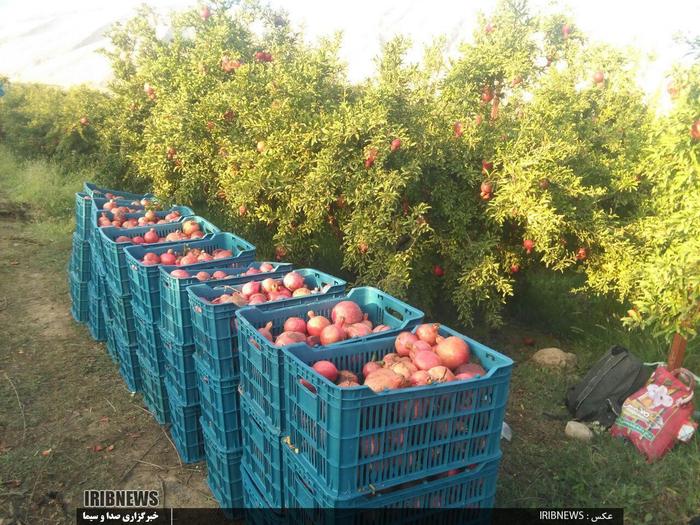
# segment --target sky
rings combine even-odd
[[[106,60],[95,52],[106,44],[103,33],[113,22],[130,18],[142,0],[121,0],[116,2],[79,0],[45,1],[0,0],[0,73],[14,80],[44,82],[66,86],[83,83],[103,86],[111,73]],[[373,58],[378,54],[381,43],[398,33],[410,36],[415,44],[413,57],[418,58],[423,44],[428,44],[438,35],[445,34],[454,50],[460,41],[470,39],[478,11],[490,12],[497,0],[354,0],[350,2],[310,0],[269,0],[270,5],[288,10],[293,25],[303,29],[310,40],[340,30],[344,35],[341,57],[347,63],[349,79],[358,81],[374,73]],[[570,13],[576,25],[594,40],[621,46],[633,46],[656,58],[644,70],[638,82],[650,94],[666,86],[665,73],[673,63],[683,59],[685,48],[675,43],[673,37],[678,33],[694,36],[699,34],[700,0],[574,0],[556,3],[543,0],[530,0],[531,9],[547,11],[555,10]],[[163,12],[191,7],[197,4],[196,0],[149,0],[149,4]]]

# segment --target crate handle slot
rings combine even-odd
[[[385,310],[386,312],[400,321],[404,321],[404,314],[391,307],[386,307]]]
[[[305,490],[299,492],[297,496],[304,507],[309,508],[314,508],[317,504],[314,500],[314,496],[315,492],[306,482],[303,478],[298,471],[295,471],[295,479],[299,485],[301,485]]]

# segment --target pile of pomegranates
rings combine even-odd
[[[151,210],[146,211],[142,217],[136,218],[126,218],[125,214],[137,211],[124,206],[111,208],[112,219],[108,217],[107,213],[103,212],[97,219],[97,225],[100,227],[111,226],[119,228],[130,228],[139,227],[157,224],[163,224],[177,222],[181,217],[180,211],[175,210],[167,214],[162,218],[158,217],[155,211]]]
[[[357,303],[347,300],[336,304],[331,312],[331,320],[321,315],[316,315],[312,310],[307,313],[306,318],[298,317],[291,317],[286,320],[283,326],[283,332],[274,338],[271,331],[272,323],[258,330],[268,340],[280,347],[295,343],[304,342],[311,346],[328,345],[349,339],[361,337],[388,330],[390,327],[383,325],[374,326]]]
[[[177,242],[204,238],[205,234],[201,229],[200,225],[194,220],[187,220],[182,223],[182,229],[171,232],[164,236],[160,236],[153,227],[141,236],[141,234],[132,238],[122,235],[118,236],[114,242],[121,243],[126,242],[134,244],[154,244],[166,242]],[[208,259],[202,260],[209,260],[231,256],[231,252],[227,250],[222,250],[230,254],[217,257],[213,255]],[[161,262],[161,264],[178,264],[169,262]],[[158,261],[153,264],[159,264]],[[145,264],[145,256],[143,261]]]
[[[309,287],[300,273],[293,271],[288,273],[280,280],[269,278],[262,280],[253,280],[247,283],[234,287],[232,293],[225,293],[211,301],[211,304],[218,304],[233,303],[239,306],[252,305],[275,301],[293,297],[297,297],[325,292],[327,287],[319,288]],[[201,281],[207,281],[207,272],[200,272],[195,276]],[[243,274],[248,275],[262,272],[258,271],[250,273],[253,268]],[[171,274],[178,272],[186,272],[183,270],[174,270]],[[263,263],[271,268],[270,263]]]
[[[395,352],[386,354],[381,361],[370,361],[364,364],[361,374],[363,381],[354,373],[347,370],[337,370],[334,364],[326,360],[317,361],[312,367],[316,372],[342,387],[367,386],[376,393],[388,390],[462,380],[469,380],[486,374],[485,369],[478,364],[470,361],[471,354],[469,346],[462,338],[455,336],[443,337],[439,335],[439,324],[429,323],[418,326],[415,332],[400,332],[394,342]]]
[[[219,259],[231,258],[234,253],[230,250],[220,248],[214,249],[211,253],[197,248],[191,248],[180,254],[174,249],[170,249],[159,255],[153,252],[146,252],[140,262],[145,265],[149,266],[162,264],[167,265],[185,266]],[[174,276],[190,277],[189,273],[186,274],[174,273],[179,271],[175,270],[170,274]]]

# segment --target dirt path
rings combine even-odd
[[[205,463],[183,466],[164,428],[160,427],[145,409],[140,395],[133,395],[127,391],[116,366],[109,358],[104,344],[93,341],[86,328],[74,322],[70,314],[66,266],[70,251],[71,235],[57,235],[54,242],[47,242],[37,232],[37,227],[18,216],[7,202],[0,200],[0,322],[0,523],[73,523],[85,489],[144,488],[159,490],[165,506],[196,507],[217,507],[205,483]]]

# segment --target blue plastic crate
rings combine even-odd
[[[136,324],[130,295],[122,295],[111,288],[111,281],[107,281],[106,292],[106,296],[113,322],[114,330],[118,333],[120,337],[130,345],[136,345],[138,341],[136,331]]]
[[[175,391],[180,399],[187,404],[199,403],[198,379],[194,361],[194,354],[195,350],[194,345],[178,345],[165,337],[163,340],[163,351],[166,362],[166,382],[171,390]]]
[[[132,305],[135,311],[138,311],[148,323],[157,324],[155,325],[160,326],[160,308],[159,304],[154,306],[142,303],[142,295],[134,293],[132,296]]]
[[[150,369],[156,372],[161,376],[165,375],[167,362],[166,362],[162,340],[157,325],[149,322],[142,316],[138,310],[134,310],[134,315],[136,330],[136,336],[140,357],[148,362]]]
[[[85,240],[91,240],[95,227],[95,221],[92,219],[96,216],[95,211],[104,211],[103,206],[111,199],[97,197],[93,197],[83,192],[76,193],[75,202],[76,233]],[[145,208],[139,204],[135,206],[130,199],[116,199],[115,202],[120,206],[125,206],[135,210],[141,210]]]
[[[106,344],[107,352],[110,357],[114,363],[119,363],[119,355],[117,347],[116,342],[114,331],[112,327],[112,323],[109,319],[106,322],[106,332],[107,340]]]
[[[216,440],[219,447],[226,450],[239,449],[242,445],[240,414],[240,402],[238,388],[238,378],[219,380],[204,364],[196,353],[194,357],[197,374],[203,425],[207,427],[209,434]]]
[[[82,220],[85,231],[85,237],[91,241],[96,238],[95,233],[99,228],[97,224],[97,219],[101,213],[108,213],[112,219],[114,213],[103,208],[107,203],[111,202],[115,204],[119,207],[126,207],[129,213],[145,213],[146,207],[126,199],[118,199],[112,200],[105,198],[94,197],[91,201],[91,205],[83,210],[85,216]]]
[[[72,239],[72,246],[69,266],[69,270],[79,276],[81,281],[89,281],[91,274],[91,254],[90,243],[84,240],[76,233],[74,233]]]
[[[210,302],[224,294],[240,291],[243,284],[211,287],[207,284],[191,285],[187,291],[189,298],[195,344],[210,368],[219,373],[220,377],[229,377],[238,374],[237,364],[238,358],[238,343],[235,314],[240,307],[233,303],[215,304]],[[346,283],[345,281],[314,269],[305,268],[294,270],[303,276],[307,287],[321,289],[319,293],[264,303],[255,306],[263,311],[300,305],[308,305],[307,312],[317,302],[344,295]],[[261,281],[269,277],[265,275],[249,276],[249,281]]]
[[[220,264],[235,267],[245,267],[255,258],[255,247],[246,241],[228,232],[214,234],[198,241],[183,242],[168,246],[145,245],[128,247],[124,251],[126,265],[130,282],[129,286],[133,288],[133,292],[141,304],[154,310],[160,310],[160,292],[159,265],[145,265],[141,261],[146,252],[152,252],[159,255],[169,250],[179,254],[187,249],[196,248],[210,252],[218,248],[229,250],[233,253],[232,257],[219,259]],[[211,267],[213,260],[181,267],[183,269],[196,272],[204,265]]]
[[[92,207],[92,197],[86,193],[82,192],[77,192],[75,195],[75,200],[74,213],[76,225],[75,233],[79,235],[84,240],[88,240],[90,229],[90,221],[91,215],[90,211]]]
[[[257,524],[260,522],[265,524],[272,523],[284,523],[279,521],[282,517],[274,514],[268,510],[274,508],[272,504],[266,500],[261,488],[257,486],[253,480],[251,475],[244,464],[241,464],[241,470],[244,501],[244,505],[246,509],[266,509],[265,513],[255,513],[251,522]]]
[[[170,386],[166,380],[166,389],[168,393],[168,399],[170,410],[170,429],[174,444],[181,458],[184,463],[195,463],[204,459],[204,454],[203,437],[200,420],[200,407],[198,403],[193,404],[185,403]]]
[[[283,476],[284,472],[283,464],[281,436],[280,432],[268,427],[262,414],[257,414],[254,408],[247,402],[243,395],[240,400],[241,412],[241,424],[243,447],[243,454],[242,463],[256,484],[262,491],[273,508],[284,508]]]
[[[512,365],[511,359],[445,326],[440,326],[440,335],[460,337],[469,344],[471,352],[488,372],[483,378],[387,391],[377,394],[365,386],[341,388],[315,372],[310,366],[318,360],[330,360],[340,369],[350,370],[360,376],[363,364],[371,360],[381,360],[385,354],[395,352],[395,337],[386,337],[364,342],[359,345],[336,345],[316,350],[294,344],[281,350],[284,358],[287,427],[290,443],[299,453],[298,460],[323,480],[328,491],[336,497],[347,496],[387,487],[421,478],[464,465],[488,460],[498,452],[501,429],[507,402]]]
[[[243,508],[243,491],[241,473],[241,465],[242,449],[228,450],[222,449],[208,431],[206,427],[202,424],[205,454],[208,470],[207,482],[213,495],[222,508]]]
[[[202,283],[196,277],[184,278],[175,278],[169,273],[180,267],[160,265],[160,319],[161,329],[171,340],[184,345],[194,344],[194,339],[187,288],[192,285]],[[242,275],[251,268],[259,269],[262,262],[252,262],[248,266],[235,268],[223,267],[218,263],[209,267],[199,268],[212,274],[216,271],[223,271],[231,277],[208,281],[207,283],[213,285],[233,285],[245,283],[254,276],[248,275]],[[264,273],[266,277],[277,278],[281,277],[293,269],[293,265],[289,263],[267,263],[273,266],[273,271]]]
[[[162,425],[167,424],[170,420],[170,410],[164,377],[154,370],[150,368],[147,361],[140,355],[138,355],[143,386],[142,390],[146,406],[158,423]]]
[[[93,339],[97,341],[106,341],[106,327],[105,320],[99,298],[96,294],[89,294],[89,305],[88,328]]]
[[[284,388],[282,351],[262,336],[257,329],[265,326],[268,322],[272,322],[272,332],[275,336],[282,332],[284,320],[293,316],[305,317],[311,305],[306,304],[292,307],[269,310],[256,306],[243,308],[237,311],[240,373],[242,390],[252,401],[257,410],[265,414],[269,425],[284,431]],[[339,301],[350,300],[356,302],[367,315],[374,325],[383,324],[389,326],[390,330],[333,344],[325,348],[332,348],[339,345],[352,346],[410,329],[418,325],[423,319],[422,312],[392,296],[375,288],[369,287],[359,287],[351,290],[347,295],[313,303],[313,309],[316,314],[331,318],[331,310]],[[318,352],[304,343],[298,343],[295,347],[299,346],[311,352]]]
[[[71,309],[71,313],[74,319],[80,323],[86,323],[89,318],[89,307],[88,282],[83,280],[73,272],[69,272],[69,290],[72,304]]]
[[[147,193],[141,194],[112,189],[101,187],[93,183],[85,181],[83,187],[83,192],[93,197],[97,197],[106,196],[107,194],[111,194],[118,198],[122,198],[132,200],[139,200],[143,198],[147,198],[151,199],[155,196],[151,193]]]
[[[118,356],[120,372],[126,384],[127,388],[130,392],[141,392],[143,387],[142,378],[142,373],[135,345],[129,345],[119,337],[117,333],[114,333],[115,342]]]
[[[182,231],[184,222],[194,220],[199,224],[206,236],[200,240],[210,239],[213,234],[220,232],[217,227],[202,217],[196,216],[181,217],[180,221],[171,223],[126,229],[113,227],[104,227],[97,230],[100,236],[101,252],[107,276],[111,280],[113,288],[124,294],[131,293],[129,279],[129,272],[124,252],[128,247],[139,248],[143,247],[145,251],[156,251],[156,247],[161,249],[160,254],[176,246],[189,245],[197,241],[178,241],[136,245],[129,241],[119,242],[114,241],[119,237],[123,236],[131,239],[138,236],[142,236],[152,229],[162,237],[173,232]],[[137,286],[135,292],[138,293],[149,289]],[[141,301],[145,304],[150,305],[150,301],[144,296]],[[150,266],[153,270],[157,273],[157,266]]]
[[[313,523],[314,518],[320,516],[318,509],[360,509],[373,508],[396,509],[415,509],[415,518],[424,520],[437,512],[436,509],[455,508],[489,509],[493,507],[500,460],[500,452],[483,462],[476,465],[458,467],[461,471],[449,476],[445,470],[432,477],[416,480],[412,483],[406,482],[390,490],[378,490],[339,499],[327,491],[324,482],[305,467],[296,454],[287,447],[284,447],[285,487],[285,500],[287,508],[306,509],[308,516],[297,516],[304,522]],[[313,521],[304,521],[305,517]]]
[[[166,210],[153,210],[157,220],[164,219],[169,213],[178,212],[180,217],[189,216],[194,216],[195,214],[191,208],[184,206],[173,206]],[[92,229],[96,229],[102,227],[98,225],[98,220],[103,214],[111,221],[114,219],[114,215],[112,211],[98,208],[96,202],[96,205],[92,207],[91,212],[92,215],[91,224]],[[142,207],[138,207],[131,205],[126,205],[131,209],[135,210],[131,212],[127,212],[123,214],[123,219],[138,219],[144,216],[148,210]],[[124,205],[122,201],[116,201],[122,205]],[[178,219],[172,222],[177,222]]]

